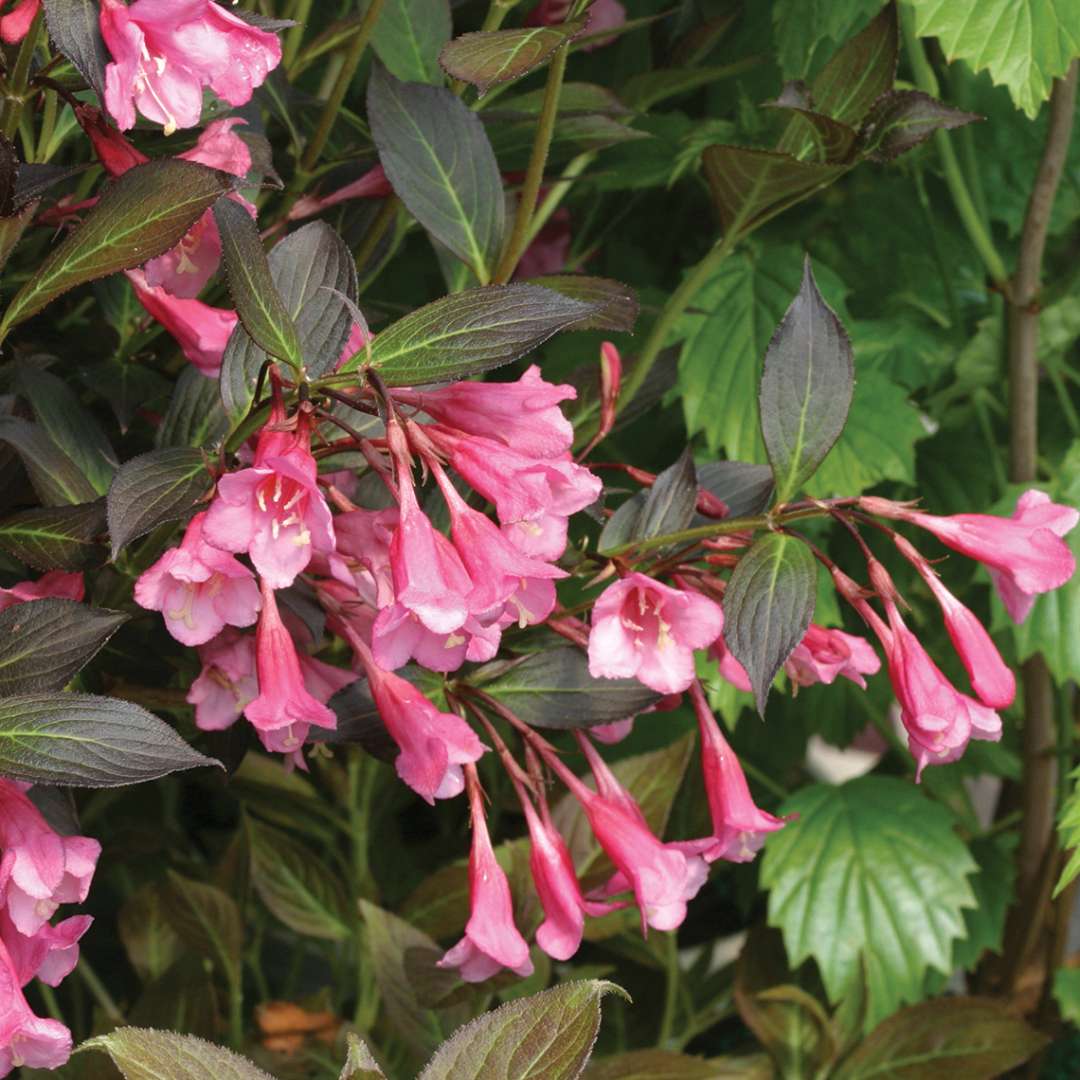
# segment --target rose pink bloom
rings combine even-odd
[[[374,340],[374,336],[366,324],[354,322],[352,328],[335,366],[335,371]]]
[[[308,693],[318,701],[325,704],[336,694],[357,680],[359,676],[356,672],[343,669],[301,652],[298,657],[304,686]]]
[[[839,675],[866,689],[864,675],[876,673],[881,668],[880,660],[873,648],[864,638],[832,628],[827,628],[812,623],[801,642],[794,649],[784,666],[789,677],[797,686],[809,686],[817,683],[832,684]]]
[[[195,724],[202,730],[223,730],[235,722],[258,693],[255,663],[255,642],[253,637],[227,627],[216,638],[199,648],[199,655],[203,665],[201,673],[191,684],[186,700],[195,707]]]
[[[560,410],[560,402],[575,399],[577,394],[573,386],[552,384],[545,381],[536,365],[531,365],[517,382],[485,382],[461,381],[440,389],[416,391],[407,389],[393,391],[395,399],[414,405],[446,425],[466,433],[497,441],[524,455],[542,458],[559,458],[570,450],[573,440],[573,427]]]
[[[602,489],[602,481],[585,468],[574,463],[570,456],[542,459],[523,454],[497,441],[481,437],[463,438],[445,430],[432,431],[433,439],[451,449],[453,465],[467,483],[496,506],[497,516],[509,538],[523,553],[537,558],[553,560],[562,555],[566,545],[568,517],[597,500]]]
[[[636,678],[645,685],[663,694],[683,692],[690,686],[694,676],[693,650],[711,645],[719,636],[723,626],[723,612],[715,602],[698,593],[671,588],[639,573],[631,573],[606,589],[594,605],[588,651],[590,673],[597,678]]]
[[[8,589],[0,588],[0,611],[14,605],[40,599],[51,598],[69,599],[80,603],[85,597],[85,584],[82,572],[67,572],[55,570],[46,573],[36,580],[20,582]]]
[[[206,512],[201,512],[191,519],[180,546],[169,550],[137,580],[134,589],[134,600],[143,607],[163,613],[167,629],[175,639],[188,646],[206,644],[226,626],[245,627],[255,624],[260,606],[259,590],[251,571],[230,554],[208,544],[202,536]]]
[[[225,347],[238,321],[235,311],[213,307],[196,299],[184,299],[172,295],[161,288],[151,288],[142,270],[130,270],[125,272],[134,289],[137,298],[147,312],[172,335],[186,358],[207,377],[218,378]]]
[[[196,125],[201,117],[204,85],[233,106],[245,105],[281,58],[281,47],[276,35],[254,27],[211,0],[138,0],[129,7],[121,0],[101,0],[100,26],[104,41],[114,60],[106,66],[105,104],[123,132],[134,126],[137,110],[149,119],[163,124],[165,134]]]
[[[134,167],[150,160],[116,129],[109,124],[101,110],[91,105],[79,104],[74,107],[75,117],[92,143],[94,151],[107,174],[112,177],[118,176]],[[91,206],[97,201],[92,199]]]
[[[336,541],[331,513],[317,483],[317,464],[311,453],[305,417],[299,417],[295,433],[274,430],[284,422],[283,413],[274,412],[260,435],[253,466],[221,477],[203,529],[208,542],[224,551],[247,552],[259,574],[273,590],[289,587],[310,562],[313,550],[333,554]]]
[[[614,30],[624,25],[626,18],[625,7],[617,0],[594,0],[587,10],[588,21],[585,33],[591,34],[609,30]],[[561,23],[565,20],[572,5],[570,0],[541,0],[540,4],[529,12],[525,21],[528,26],[552,25]],[[584,51],[589,51],[609,45],[614,41],[617,36],[613,35],[598,39],[583,46]]]
[[[56,1069],[69,1061],[72,1045],[71,1033],[63,1024],[55,1020],[38,1018],[31,1010],[23,995],[17,973],[5,947],[0,942],[0,1077],[7,1076],[13,1069],[24,1067],[46,1069]]]
[[[312,216],[345,201],[356,198],[383,198],[393,194],[393,190],[386,177],[382,166],[377,164],[356,180],[326,196],[308,196],[298,199],[288,214],[288,220],[298,220]]]
[[[734,656],[727,647],[724,638],[720,635],[709,648],[710,656],[718,662],[720,676],[740,691],[751,692],[752,688],[749,677],[741,664]]]
[[[7,14],[0,17],[0,37],[6,44],[15,44],[21,41],[27,34],[40,8],[41,0],[18,0]]]
[[[484,753],[484,746],[469,725],[459,716],[439,711],[422,692],[406,680],[380,667],[362,640],[347,629],[346,636],[365,669],[371,694],[384,724],[400,750],[395,765],[400,778],[430,804],[437,798],[452,798],[464,789],[462,766],[477,761]]]
[[[305,740],[312,724],[330,729],[336,728],[336,716],[325,704],[317,700],[305,687],[299,658],[292,638],[281,619],[272,587],[264,577],[260,583],[262,594],[262,609],[256,635],[256,669],[260,694],[244,708],[244,714],[256,729],[263,744],[268,750],[289,753],[299,750]]]
[[[553,214],[521,256],[513,276],[519,280],[560,273],[565,268],[570,249],[572,236],[570,212],[563,206]]]
[[[97,841],[85,837],[61,836],[54,831],[27,796],[12,781],[0,780],[0,849],[4,850],[0,863],[0,893],[12,922],[19,933],[31,936],[44,926],[60,904],[82,902],[86,897],[101,848]]]
[[[381,609],[394,601],[394,590],[390,556],[390,545],[399,522],[399,512],[396,507],[380,510],[355,509],[337,515],[334,522],[338,554],[366,569],[375,587],[375,605]]]
[[[47,923],[31,936],[22,935],[15,927],[6,911],[0,909],[0,937],[6,949],[20,985],[24,986],[34,977],[55,988],[71,971],[78,961],[79,951],[78,942],[94,920],[89,916],[72,916],[53,926]]]
[[[495,857],[485,821],[479,785],[474,778],[470,786],[470,804],[473,836],[469,863],[470,915],[462,940],[447,952],[436,966],[442,968],[457,968],[462,979],[467,982],[483,982],[505,967],[524,977],[532,974],[533,968],[528,945],[514,923],[512,896],[507,878]]]
[[[1001,719],[995,711],[955,689],[904,623],[894,602],[886,601],[889,624],[889,639],[886,648],[890,680],[901,709],[901,719],[908,733],[909,747],[918,764],[917,780],[926,764],[941,764],[957,760],[963,753],[970,738],[997,741],[1001,735]]]
[[[594,725],[589,728],[590,735],[598,741],[608,745],[614,745],[624,740],[632,731],[635,717],[629,717],[622,720],[606,724]]]
[[[911,522],[929,531],[947,546],[986,565],[1005,607],[1015,622],[1023,622],[1029,614],[1036,595],[1060,587],[1071,578],[1075,570],[1075,559],[1069,547],[1061,538],[1071,531],[1080,519],[1080,510],[1054,503],[1047,494],[1031,488],[1020,496],[1011,519],[979,514],[961,514],[943,517],[926,514],[888,500],[866,497],[859,502],[868,512]]]
[[[707,863],[719,859],[735,862],[752,861],[768,834],[783,827],[787,821],[757,808],[750,794],[747,782],[737,757],[722,733],[708,704],[699,682],[695,679],[690,690],[699,725],[703,774],[713,827],[713,845],[702,853]]]

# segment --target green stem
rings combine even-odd
[[[304,36],[307,21],[313,4],[313,0],[296,0],[289,17],[295,21],[296,25],[290,28],[285,35],[283,51],[283,66],[286,71],[290,71],[295,60]]]
[[[533,242],[540,231],[547,223],[573,185],[573,183],[595,159],[597,155],[597,151],[588,151],[575,157],[563,170],[560,180],[551,186],[534,214],[527,232],[525,245],[526,249]]]
[[[244,1044],[243,989],[243,980],[242,967],[238,967],[236,972],[229,977],[229,1041],[234,1049],[240,1049]]]
[[[39,11],[21,44],[9,84],[7,95],[0,110],[0,131],[7,140],[12,140],[18,128],[24,104],[24,97],[28,84],[29,73],[34,53],[36,49],[40,30],[43,20],[43,13]]]
[[[520,193],[512,231],[492,278],[494,284],[504,284],[509,280],[528,244],[529,229],[536,206],[556,121],[568,53],[568,44],[563,44],[554,55],[551,61],[541,111],[524,182]]]
[[[55,992],[53,988],[42,981],[38,980],[37,987],[45,1006],[45,1008],[51,1018],[64,1024],[64,1017]]]
[[[987,225],[979,213],[968,187],[951,141],[945,131],[938,131],[934,137],[947,183],[956,211],[967,234],[981,259],[988,274],[995,286],[1004,287],[1009,279],[1006,267],[994,244]],[[900,11],[905,43],[917,86],[924,92],[936,97],[939,92],[937,80],[915,29],[915,11],[908,5],[901,5]]]
[[[739,760],[745,773],[752,779],[779,799],[783,801],[790,797],[790,792],[774,780],[765,772],[755,766],[744,758]]]
[[[662,1049],[666,1049],[672,1037],[677,1010],[681,973],[678,954],[677,931],[671,930],[665,936],[665,970],[666,976],[664,1005],[658,1038],[658,1046]]]
[[[121,1025],[126,1022],[124,1014],[116,1003],[103,983],[83,956],[81,956],[75,970],[91,995],[112,1023]]]

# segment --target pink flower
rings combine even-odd
[[[331,513],[317,484],[317,464],[311,453],[306,417],[298,417],[295,433],[278,430],[285,422],[283,412],[276,409],[261,432],[252,467],[222,477],[204,523],[204,534],[209,543],[225,551],[248,553],[259,574],[273,590],[287,588],[309,564],[313,550],[331,554],[336,546]]]
[[[724,639],[721,634],[712,644],[709,648],[709,655],[717,661],[720,675],[723,679],[740,691],[751,692],[752,688],[749,677],[741,664],[729,650]]]
[[[399,521],[399,512],[396,507],[380,510],[355,509],[337,515],[334,522],[338,555],[366,570],[374,589],[374,603],[381,608],[393,603],[394,591],[390,555],[390,545]]]
[[[0,17],[0,37],[6,44],[15,44],[21,41],[27,34],[40,8],[41,0],[18,0],[7,14]]]
[[[570,451],[574,434],[573,427],[561,411],[559,402],[576,399],[577,393],[573,386],[552,384],[545,381],[536,365],[531,365],[516,383],[461,381],[440,389],[416,391],[408,389],[394,389],[394,399],[416,406],[442,423],[468,434],[495,440],[523,455],[544,458],[557,458]]]
[[[986,565],[1005,607],[1015,622],[1024,622],[1033,605],[1035,595],[1060,587],[1071,578],[1075,570],[1075,558],[1062,537],[1072,530],[1080,519],[1080,512],[1073,508],[1053,503],[1047,494],[1031,488],[1020,496],[1012,517],[1007,519],[983,514],[961,514],[944,517],[932,516],[884,499],[863,498],[859,504],[869,512],[910,522],[928,530],[947,546]]]
[[[8,1075],[15,1068],[55,1069],[66,1063],[71,1053],[72,1039],[69,1031],[61,1022],[37,1017],[30,1008],[22,992],[19,978],[6,948],[0,942],[0,1077]]]
[[[586,33],[591,34],[618,29],[626,22],[626,10],[618,0],[594,0],[587,10],[588,19]],[[540,4],[529,12],[525,21],[528,26],[554,25],[561,23],[565,20],[572,5],[570,0],[541,0]],[[615,40],[615,35],[600,38],[582,47],[587,51],[591,51],[608,45]]]
[[[79,951],[78,942],[94,920],[89,916],[73,916],[63,920],[54,926],[47,923],[31,936],[22,935],[15,927],[6,911],[0,909],[0,937],[6,949],[20,985],[24,986],[35,977],[51,986],[57,986],[73,969],[78,961]]]
[[[255,639],[250,635],[245,635],[227,627],[216,638],[199,648],[199,655],[203,665],[200,675],[192,682],[186,700],[195,707],[195,724],[202,730],[222,730],[232,725],[242,714],[247,705],[258,695],[258,684],[255,665]]]
[[[737,757],[722,734],[698,681],[694,679],[690,691],[699,725],[703,774],[713,827],[713,845],[702,853],[707,863],[720,859],[735,862],[751,862],[764,843],[766,835],[783,827],[786,820],[758,809],[754,803]]]
[[[256,635],[256,668],[260,693],[244,710],[245,716],[257,730],[264,746],[271,751],[292,753],[300,749],[312,724],[331,729],[336,728],[336,716],[327,706],[316,699],[305,687],[298,655],[292,638],[281,619],[272,587],[264,577],[261,582],[262,608]]]
[[[354,322],[352,328],[335,366],[335,371],[339,368],[369,344],[375,338],[365,322]]]
[[[353,182],[323,197],[306,196],[297,200],[288,215],[288,220],[299,220],[321,212],[347,200],[358,198],[384,198],[394,193],[386,177],[381,165],[377,164]]]
[[[255,624],[260,606],[259,591],[252,572],[234,557],[208,544],[203,537],[203,526],[206,516],[205,511],[194,516],[187,528],[181,545],[168,551],[136,581],[133,598],[142,607],[163,613],[167,629],[175,639],[188,646],[205,644],[226,626],[245,627]]]
[[[16,930],[23,935],[32,936],[44,926],[60,904],[82,902],[86,897],[101,848],[97,841],[83,837],[58,835],[48,824],[27,796],[12,781],[0,780],[0,847],[4,851],[0,863],[0,889],[7,912]]]
[[[484,746],[466,722],[454,714],[440,712],[421,691],[406,680],[378,666],[371,652],[357,635],[346,628],[346,635],[367,673],[369,689],[384,724],[400,750],[395,765],[400,778],[430,804],[437,798],[452,798],[464,789],[462,767],[478,760],[484,752]]]
[[[81,602],[85,595],[84,577],[81,572],[67,572],[56,570],[46,573],[36,580],[20,582],[8,589],[0,588],[0,611],[17,604],[45,598],[60,598]]]
[[[462,979],[467,982],[480,982],[490,978],[505,966],[524,978],[533,972],[528,945],[514,923],[512,898],[508,881],[493,852],[484,815],[479,785],[474,774],[470,777],[470,805],[473,835],[469,865],[470,899],[471,910],[463,938],[436,965],[441,968],[457,968]]]
[[[913,633],[907,628],[894,602],[886,601],[889,624],[886,648],[890,680],[901,708],[901,718],[908,734],[909,747],[918,764],[917,778],[927,764],[941,764],[957,760],[963,753],[970,738],[997,741],[1001,735],[1001,721],[996,712],[955,689],[925,651]]]
[[[562,555],[566,545],[568,517],[597,500],[602,489],[602,482],[585,468],[575,464],[569,456],[543,459],[523,454],[497,441],[481,437],[462,438],[444,430],[430,431],[434,440],[450,448],[454,467],[471,487],[495,504],[498,518],[514,545],[527,555],[552,561]]]
[[[839,675],[847,678],[865,690],[866,685],[864,675],[876,673],[880,668],[880,660],[873,648],[864,638],[835,629],[823,627],[812,623],[801,642],[794,649],[784,666],[789,677],[797,686],[809,686],[819,682],[830,686]]]
[[[632,732],[635,717],[629,717],[625,719],[606,724],[592,725],[589,729],[590,735],[598,741],[608,745],[614,745],[624,740]]]
[[[282,57],[277,36],[252,26],[211,0],[138,0],[129,7],[121,0],[101,0],[100,27],[113,61],[106,66],[105,104],[123,132],[134,126],[137,110],[149,119],[163,124],[165,134],[196,125],[201,117],[204,85],[233,106],[245,105]]]
[[[185,299],[174,296],[163,289],[150,287],[143,270],[126,270],[126,275],[134,288],[136,296],[146,311],[173,336],[185,357],[207,377],[218,378],[225,347],[238,321],[235,311],[213,307],[195,299]]]
[[[715,602],[697,593],[672,588],[638,573],[631,573],[606,589],[594,605],[588,651],[590,673],[597,678],[636,678],[645,685],[663,694],[683,692],[690,686],[694,676],[693,650],[711,645],[719,636],[723,626],[723,612]]]

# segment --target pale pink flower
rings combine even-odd
[[[86,897],[101,848],[97,841],[84,837],[59,835],[51,827],[26,795],[12,781],[0,780],[0,875],[0,893],[9,916],[18,932],[28,936],[34,935],[44,926],[60,904],[82,902]]]
[[[121,0],[101,0],[100,26],[104,41],[114,60],[106,66],[105,104],[122,131],[135,125],[136,109],[150,120],[163,124],[166,136],[200,122],[205,85],[234,107],[244,105],[281,59],[281,46],[276,36],[251,25],[211,0],[138,0],[129,7]]]
[[[41,6],[41,0],[17,0],[8,13],[0,17],[0,37],[6,44],[15,44],[21,41],[27,34]]]
[[[226,628],[213,640],[198,649],[203,666],[201,673],[192,683],[186,698],[187,702],[195,707],[195,723],[202,730],[222,730],[232,725],[242,714],[246,707],[258,694],[258,683],[255,665],[255,640],[253,636],[242,634],[231,628]]]
[[[365,570],[374,586],[374,603],[379,609],[394,602],[394,590],[390,554],[390,545],[399,522],[399,510],[395,507],[379,510],[356,509],[336,515],[334,523],[338,555],[345,559],[347,566],[358,566]]]
[[[636,678],[645,685],[664,695],[687,690],[694,676],[693,650],[713,644],[723,629],[723,612],[715,602],[696,592],[674,589],[639,573],[631,573],[609,587],[594,604],[588,650],[590,674],[599,678]]]
[[[608,745],[614,745],[624,740],[632,732],[635,717],[629,717],[624,719],[606,724],[592,725],[589,729],[590,735],[598,741]]]
[[[175,639],[188,646],[206,644],[226,626],[245,627],[255,624],[260,606],[259,590],[251,571],[231,555],[206,543],[202,533],[206,512],[194,515],[188,526],[180,546],[169,550],[136,580],[133,599],[142,607],[162,612],[168,630]]]
[[[72,1047],[71,1033],[61,1022],[37,1017],[25,1000],[17,973],[6,948],[0,942],[0,1077],[7,1076],[15,1068],[57,1069],[68,1061]]]
[[[1031,609],[1036,595],[1063,586],[1075,572],[1075,559],[1069,547],[1061,538],[1071,531],[1080,519],[1080,511],[1051,501],[1050,496],[1031,488],[1020,496],[1010,519],[980,514],[960,514],[943,517],[926,514],[886,499],[864,497],[859,504],[870,513],[906,521],[926,529],[947,546],[986,565],[1006,609],[1016,623],[1024,622]]]
[[[336,716],[325,704],[317,700],[305,687],[298,654],[292,638],[281,619],[272,587],[265,578],[260,581],[262,593],[262,608],[256,635],[256,669],[260,694],[244,708],[244,714],[257,730],[264,746],[271,751],[294,753],[303,745],[312,724],[330,729],[336,728]]]
[[[608,30],[616,30],[626,22],[626,12],[623,4],[616,0],[593,0],[586,11],[588,19],[586,33],[593,34]],[[564,22],[572,5],[571,0],[542,0],[526,17],[526,25],[531,26],[554,25]],[[616,39],[616,34],[597,39],[583,46],[584,51],[589,51],[609,45]]]
[[[533,968],[528,945],[514,923],[512,896],[506,875],[496,860],[486,825],[479,786],[474,773],[471,778],[469,795],[473,836],[469,863],[470,915],[462,940],[447,952],[436,966],[442,968],[456,968],[464,982],[480,982],[486,980],[505,967],[522,977],[531,975]]]
[[[163,289],[150,286],[143,271],[137,269],[125,271],[133,287],[137,298],[147,312],[167,330],[176,341],[185,357],[205,376],[216,379],[219,375],[225,347],[238,321],[235,311],[214,307],[196,299],[184,299],[172,295]]]
[[[874,649],[864,638],[833,628],[827,628],[811,623],[803,639],[795,648],[783,666],[792,682],[799,686],[809,686],[817,683],[832,684],[839,675],[866,689],[864,675],[873,674],[880,670],[881,662]]]
[[[273,590],[289,587],[310,562],[313,550],[332,554],[336,548],[332,516],[317,482],[317,464],[310,450],[308,428],[303,415],[298,419],[295,432],[276,430],[285,422],[282,410],[275,410],[261,433],[252,467],[221,477],[204,525],[204,534],[209,543],[225,551],[248,553],[259,574]]]
[[[703,776],[713,827],[712,845],[701,853],[708,863],[719,859],[735,862],[752,861],[768,834],[783,827],[786,820],[760,810],[753,802],[746,779],[737,757],[722,733],[709,706],[699,682],[695,679],[690,690],[699,726]]]
[[[744,668],[729,650],[724,639],[721,634],[709,647],[709,653],[712,658],[717,661],[720,676],[740,691],[751,692],[752,688],[749,677]]]
[[[297,200],[288,214],[288,220],[299,220],[321,212],[347,200],[358,198],[384,198],[394,193],[381,165],[377,164],[351,183],[325,196],[306,196]]]
[[[0,908],[0,939],[6,948],[19,985],[24,986],[35,977],[55,988],[74,968],[79,958],[79,941],[93,922],[92,916],[71,916],[53,926],[45,922],[32,936],[23,935],[15,927],[6,911]]]
[[[68,599],[81,602],[85,595],[84,578],[82,572],[67,572],[55,570],[45,573],[39,579],[20,582],[9,588],[0,588],[0,611],[14,605],[40,599],[51,598]]]

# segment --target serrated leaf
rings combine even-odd
[[[691,451],[688,446],[676,463],[659,473],[651,488],[638,493],[622,504],[606,524],[598,540],[598,551],[602,554],[610,552],[632,542],[677,532],[688,527],[694,517],[698,494],[697,476]]]
[[[231,185],[231,176],[182,159],[171,158],[135,166],[110,183],[83,222],[50,252],[10,303],[0,323],[0,337],[73,287],[121,270],[136,267],[174,247],[202,215]]]
[[[439,52],[452,35],[450,4],[445,0],[386,0],[372,34],[372,46],[379,59],[392,74],[403,81],[442,85],[445,78],[438,62]]]
[[[990,999],[952,997],[912,1006],[888,1018],[863,1041],[833,1075],[834,1080],[868,1080],[887,1076],[891,1080],[938,1080],[945,1075],[961,1080],[982,1080],[1007,1074],[1046,1046],[1048,1038],[1028,1025],[1022,1018],[1010,1014],[1001,1003]]]
[[[228,982],[234,983],[239,980],[241,971],[244,930],[238,906],[228,894],[215,886],[188,878],[169,870],[164,896],[164,903],[171,925],[183,942],[203,955],[211,959]]]
[[[611,279],[574,274],[554,274],[528,279],[527,283],[546,288],[567,297],[593,306],[597,309],[571,328],[578,330],[600,330],[612,332],[633,332],[639,312],[639,305],[636,293],[631,287]]]
[[[867,118],[866,149],[875,160],[889,161],[921,144],[937,130],[951,130],[982,119],[976,114],[951,107],[922,92],[921,91],[890,91],[875,103]]]
[[[358,293],[357,271],[351,252],[337,233],[324,222],[312,222],[291,234],[273,248],[268,257],[270,275],[289,315],[294,321],[302,347],[305,367],[310,377],[321,375],[333,369],[339,359],[353,324],[353,316],[342,296],[355,303]],[[220,384],[222,399],[232,416],[242,415],[250,406],[260,370],[267,357],[240,324],[229,338],[223,357]]]
[[[103,102],[105,92],[105,67],[112,59],[106,48],[100,28],[100,10],[95,0],[44,0],[45,17],[49,36],[58,51],[68,58]]]
[[[1068,968],[1060,968],[1054,973],[1053,982],[1053,996],[1065,1021],[1074,1025],[1080,1024],[1080,969]]]
[[[763,439],[773,468],[779,502],[787,502],[814,473],[843,430],[854,392],[854,358],[845,328],[819,292],[807,256],[800,289],[773,336],[766,352],[758,396]]]
[[[600,1026],[600,998],[613,991],[628,997],[616,984],[600,980],[586,980],[566,983],[549,990],[504,1005],[481,1016],[462,1027],[436,1053],[417,1080],[573,1080],[580,1075],[590,1055]]]
[[[150,531],[160,524],[181,518],[207,493],[211,483],[203,455],[198,450],[185,448],[170,448],[147,452],[124,463],[115,477],[107,497],[107,514],[113,559],[132,540]]]
[[[661,697],[633,679],[596,679],[589,674],[587,656],[575,646],[564,646],[531,654],[491,682],[482,683],[484,691],[497,699],[526,723],[536,727],[562,729],[583,728],[625,719],[649,708]]]
[[[221,236],[222,256],[230,293],[242,324],[255,343],[267,353],[298,368],[302,365],[302,352],[296,327],[286,308],[271,274],[267,256],[256,225],[246,207],[231,199],[223,199],[214,206],[214,216]]]
[[[10,217],[17,211],[14,198],[18,177],[20,173],[20,163],[14,147],[6,137],[0,134],[0,217]]]
[[[82,570],[104,556],[104,552],[96,538],[106,530],[105,499],[98,499],[93,502],[79,505],[21,511],[0,519],[0,548],[26,564],[40,570]]]
[[[175,385],[167,410],[157,431],[156,442],[158,447],[186,447],[201,448],[210,447],[224,437],[229,429],[229,421],[224,409],[218,380],[207,377],[193,366],[189,366],[181,374]]]
[[[170,726],[135,703],[105,697],[68,693],[19,695],[0,699],[0,775],[30,783],[99,788],[122,786],[152,780],[179,770],[220,764],[192,749]]]
[[[494,85],[520,78],[544,64],[558,48],[576,37],[585,27],[585,18],[549,26],[527,27],[489,32],[467,33],[447,43],[440,52],[439,59],[442,68],[452,77],[476,86],[481,96]]]
[[[370,364],[388,385],[413,385],[449,381],[486,371],[521,358],[559,331],[572,327],[599,310],[599,305],[583,303],[534,285],[513,284],[472,289],[434,301],[392,324],[374,337],[370,351]],[[354,370],[368,359],[369,353],[363,350],[342,366],[341,371]]]
[[[972,970],[987,950],[1000,954],[1003,942],[1006,914],[1013,901],[1016,864],[1013,852],[1015,834],[978,837],[971,842],[970,851],[979,868],[970,881],[976,900],[975,907],[964,910],[966,936],[956,942],[953,957],[953,967],[964,970]]]
[[[1069,775],[1073,782],[1073,787],[1062,806],[1057,827],[1061,846],[1069,855],[1067,862],[1055,887],[1053,896],[1056,898],[1080,873],[1080,770],[1075,770]]]
[[[96,608],[70,600],[49,598],[15,605],[0,612],[0,697],[61,690],[80,669],[87,664],[112,635],[129,618],[125,613]]]
[[[98,495],[82,471],[56,444],[42,427],[13,416],[0,416],[0,443],[6,443],[17,453],[38,496],[46,506],[61,506],[92,502]]]
[[[831,51],[880,12],[883,0],[776,0],[772,8],[773,32],[778,54],[778,60],[783,74],[790,78],[803,78],[814,68],[821,66],[821,59],[825,55],[823,46],[831,46]]]
[[[763,1054],[744,1057],[721,1057],[706,1059],[681,1053],[657,1049],[633,1051],[592,1060],[583,1074],[583,1080],[772,1080],[775,1074],[769,1058]]]
[[[697,467],[698,486],[724,503],[728,508],[728,516],[739,517],[754,515],[765,509],[771,499],[774,489],[772,470],[766,465],[760,465],[739,461],[718,461],[705,463]]]
[[[500,252],[505,224],[505,203],[500,172],[480,118],[447,89],[399,81],[380,66],[376,66],[368,86],[368,116],[381,163],[395,192],[421,225],[473,270],[483,285],[490,281],[490,272]]]
[[[715,66],[709,67],[691,66],[652,70],[639,73],[627,80],[620,88],[620,98],[635,111],[646,112],[662,101],[691,92],[737,74],[742,68],[737,64],[726,66]]]
[[[1042,102],[1049,97],[1054,79],[1065,74],[1072,59],[1080,54],[1080,8],[1070,0],[905,0],[914,8],[917,34],[937,37],[948,60],[965,60],[975,71],[988,70],[994,83],[1006,86],[1016,106],[1034,120]]]
[[[274,1080],[271,1076],[240,1055],[195,1036],[144,1028],[120,1027],[106,1035],[98,1036],[83,1043],[77,1051],[98,1050],[107,1053],[127,1080]]]
[[[340,1075],[339,1080],[385,1080],[385,1075],[381,1069],[363,1040],[353,1033],[349,1033],[347,1037],[347,1058]]]
[[[340,884],[323,864],[311,857],[311,853],[283,832],[249,820],[247,826],[250,843],[252,885],[267,907],[289,928],[306,937],[337,941],[345,940],[351,935],[347,921],[345,896]]]
[[[117,929],[127,957],[144,982],[159,978],[170,968],[177,956],[179,940],[166,911],[163,885],[155,882],[142,887],[127,897],[119,911],[117,918]]]
[[[90,167],[89,163],[69,166],[25,162],[20,165],[14,193],[14,208],[16,212],[20,211],[30,203],[41,197],[48,190],[64,180],[80,174]]]
[[[746,670],[753,688],[758,711],[763,715],[773,679],[794,648],[803,638],[813,615],[816,595],[816,563],[808,547],[796,538],[777,533],[769,533],[756,540],[735,567],[724,594],[725,640],[731,652]]]
[[[769,923],[782,931],[790,964],[795,968],[811,956],[816,962],[831,1003],[844,998],[861,970],[865,972],[867,991],[866,1031],[905,1003],[922,997],[927,968],[950,973],[953,941],[965,933],[963,911],[976,903],[967,877],[976,867],[965,845],[954,835],[952,814],[907,782],[884,776],[868,776],[837,786],[819,784],[801,790],[784,803],[778,813],[799,813],[799,819],[768,838],[761,870],[762,885],[769,890]]]

